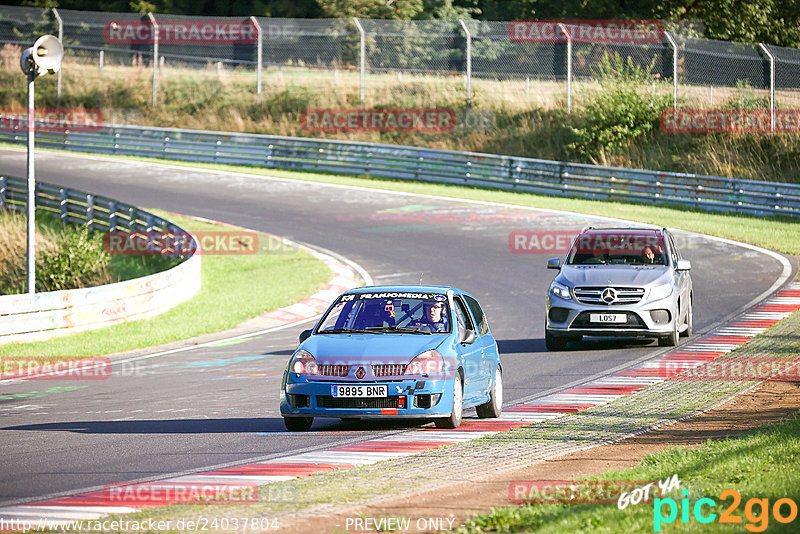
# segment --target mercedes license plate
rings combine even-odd
[[[355,397],[362,397],[371,398],[388,396],[387,389],[387,385],[332,385],[332,397],[346,397],[350,398]]]
[[[614,313],[594,313],[590,315],[590,321],[594,323],[627,323],[627,318],[626,314]]]

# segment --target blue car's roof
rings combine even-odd
[[[371,293],[376,292],[423,292],[427,293],[431,292],[436,293],[445,293],[450,290],[459,293],[463,293],[463,291],[451,286],[416,285],[377,285],[375,286],[368,286],[351,289],[346,293],[360,293],[367,292]]]

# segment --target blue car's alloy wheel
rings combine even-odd
[[[440,428],[451,429],[461,426],[463,407],[463,391],[460,376],[457,375],[454,382],[453,405],[451,415],[447,418],[436,419],[435,422],[436,427]]]
[[[478,417],[483,418],[496,418],[500,416],[502,411],[503,395],[502,375],[499,365],[495,372],[494,383],[490,395],[490,399],[487,403],[477,406],[476,409]]]

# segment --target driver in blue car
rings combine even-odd
[[[447,314],[445,308],[445,303],[441,301],[427,301],[423,303],[423,315],[420,320],[416,323],[416,326],[428,327],[431,332],[448,332]]]

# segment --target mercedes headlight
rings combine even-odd
[[[656,286],[650,289],[649,300],[658,300],[663,299],[671,295],[672,291],[672,285],[668,283],[662,285]]]
[[[550,287],[550,291],[553,295],[566,300],[570,300],[571,298],[569,288],[560,284],[554,282]]]

